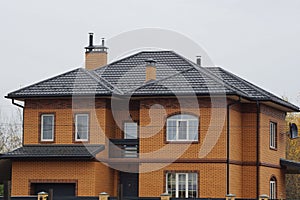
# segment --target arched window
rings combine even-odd
[[[174,115],[168,118],[167,121],[167,141],[198,141],[198,126],[199,122],[198,118],[192,115],[184,114],[177,114],[179,115]]]
[[[277,182],[275,177],[273,175],[270,180],[270,199],[277,199]]]

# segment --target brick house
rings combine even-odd
[[[36,194],[40,191],[53,191],[54,196],[96,196],[101,192],[106,192],[112,196],[117,196],[117,191],[122,190],[124,196],[143,197],[156,197],[166,192],[175,197],[201,197],[222,198],[227,194],[232,193],[241,198],[255,198],[262,194],[267,194],[274,198],[285,198],[285,173],[299,173],[299,163],[284,159],[286,143],[285,118],[287,112],[299,111],[299,108],[219,67],[202,67],[200,58],[195,63],[172,51],[143,51],[111,63],[107,65],[107,50],[103,40],[101,45],[93,45],[93,34],[90,34],[90,45],[85,48],[86,64],[85,68],[79,68],[29,86],[8,94],[6,98],[12,99],[13,104],[22,106],[24,113],[23,147],[1,156],[1,161],[5,160],[11,163],[10,175],[12,196],[26,196]],[[15,100],[24,102],[24,106],[17,104]]]

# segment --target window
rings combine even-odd
[[[167,173],[166,178],[166,192],[172,196],[172,197],[179,198],[197,198],[198,194],[197,195],[198,187],[198,174],[196,173]]]
[[[124,125],[124,139],[137,139],[137,123],[133,122],[125,122]]]
[[[180,114],[181,115],[176,115],[172,116],[167,119],[167,141],[198,141],[198,118],[192,115]]]
[[[273,176],[270,180],[270,199],[276,199],[277,198],[276,189],[276,178],[274,177]]]
[[[54,114],[42,114],[41,117],[41,141],[54,141]]]
[[[270,148],[275,149],[277,148],[277,124],[273,122],[270,122]]]
[[[87,114],[76,114],[75,117],[75,140],[78,141],[88,141],[89,125],[89,115]]]

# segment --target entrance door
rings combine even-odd
[[[53,197],[74,197],[75,195],[75,187],[76,187],[75,183],[32,183],[31,186],[31,191],[34,193],[31,195],[35,195],[43,191],[49,193],[50,193],[51,188],[53,192]]]
[[[134,173],[120,172],[120,184],[122,184],[123,188],[123,195],[125,198],[132,197],[138,197],[138,181],[139,175],[138,173]]]

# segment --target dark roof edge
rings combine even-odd
[[[256,90],[259,90],[259,92],[266,96],[266,95],[270,98],[266,99],[250,98],[253,99],[255,101],[270,101],[277,104],[295,111],[298,112],[300,111],[299,107],[289,102],[284,100],[272,93],[248,81],[220,67],[218,67],[219,69],[228,74],[236,78],[240,81],[244,82],[246,84],[250,87]],[[228,85],[229,83],[224,80]]]
[[[15,96],[11,94],[16,93],[20,91],[28,88],[41,83],[57,78],[65,75],[72,72],[82,69],[83,68],[75,68],[77,69],[73,69],[64,73],[51,77],[44,80],[43,80],[37,82],[24,87],[12,92],[8,93],[9,94],[4,97],[6,98],[10,98],[10,99],[18,97],[22,97],[18,95],[15,95]]]

